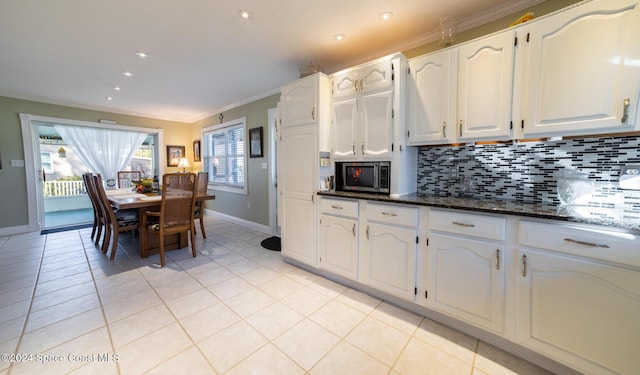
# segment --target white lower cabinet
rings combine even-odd
[[[611,263],[607,259],[640,259],[639,249],[640,237],[626,233],[607,232],[598,229],[590,230],[569,226],[523,222],[520,228],[520,242],[518,279],[518,343],[588,374],[640,374],[640,360],[637,353],[640,346],[640,271],[637,266],[631,267],[626,264]],[[533,249],[534,246],[547,248],[552,242],[557,244],[552,251]],[[571,254],[582,251],[585,257]]]
[[[427,306],[475,325],[499,333],[504,331],[505,291],[505,246],[503,242],[490,239],[497,237],[504,240],[504,218],[489,217],[453,212],[448,212],[433,210],[430,219],[429,249],[428,268]],[[476,236],[482,238],[470,238],[466,236]],[[439,230],[445,232],[434,232]]]
[[[352,201],[333,199],[323,197],[320,202],[319,241],[318,239],[319,253],[319,267],[335,274],[354,280],[358,280],[358,240],[359,230],[357,209],[358,205],[357,201]]]
[[[417,219],[419,210],[415,207],[401,207],[397,205],[389,205],[369,203],[366,208],[366,221],[362,246],[362,252],[361,275],[365,284],[390,294],[409,300],[415,300],[416,276]]]

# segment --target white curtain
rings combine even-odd
[[[117,130],[85,126],[54,125],[55,129],[65,142],[69,145],[83,162],[93,171],[102,175],[103,181],[116,180],[118,171],[123,170],[147,137],[146,133],[131,131]]]

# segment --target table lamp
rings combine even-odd
[[[189,162],[187,158],[184,157],[180,159],[178,166],[178,168],[183,168],[183,173],[186,173],[186,168],[190,168],[190,166]]]

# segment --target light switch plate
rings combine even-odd
[[[636,190],[640,190],[640,165],[628,165],[622,167],[620,174],[619,182],[619,186],[621,189]]]
[[[25,164],[24,160],[11,160],[11,167],[24,167],[25,165]]]

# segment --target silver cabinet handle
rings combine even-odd
[[[463,120],[459,120],[459,135],[462,136],[463,136]]]
[[[353,155],[356,155],[356,148],[355,141],[352,145],[352,149]]]
[[[526,277],[527,273],[527,257],[528,256],[524,255],[522,257],[522,276],[525,277]]]
[[[355,238],[356,234],[356,225],[354,222],[352,230],[353,237],[354,236]]]
[[[365,152],[365,143],[366,142],[362,141],[361,148],[362,153],[364,156]]]
[[[315,107],[312,107],[311,116],[312,120],[316,121],[315,120]]]
[[[609,248],[609,246],[605,244],[588,242],[576,240],[569,238],[565,238],[564,241],[577,244],[586,246],[591,247],[605,248]]]
[[[315,198],[313,194],[312,195],[311,199],[313,204],[315,204]]]
[[[397,214],[390,212],[382,212],[382,215],[393,217],[397,217]]]
[[[446,132],[446,121],[444,121],[442,127],[442,134],[443,138],[446,138],[447,137]]]
[[[623,101],[623,115],[621,119],[622,124],[623,123],[627,122],[628,116],[628,112],[630,101],[630,99],[629,98],[625,98]]]
[[[367,226],[365,234],[366,234],[366,238],[368,239],[370,238],[369,233],[369,226]]]
[[[343,207],[335,205],[330,206],[334,209],[337,209],[342,210],[343,208]]]
[[[465,227],[475,227],[475,225],[474,224],[470,224],[464,223],[453,221],[452,224]]]
[[[500,251],[498,248],[496,251],[496,270],[500,270]]]

